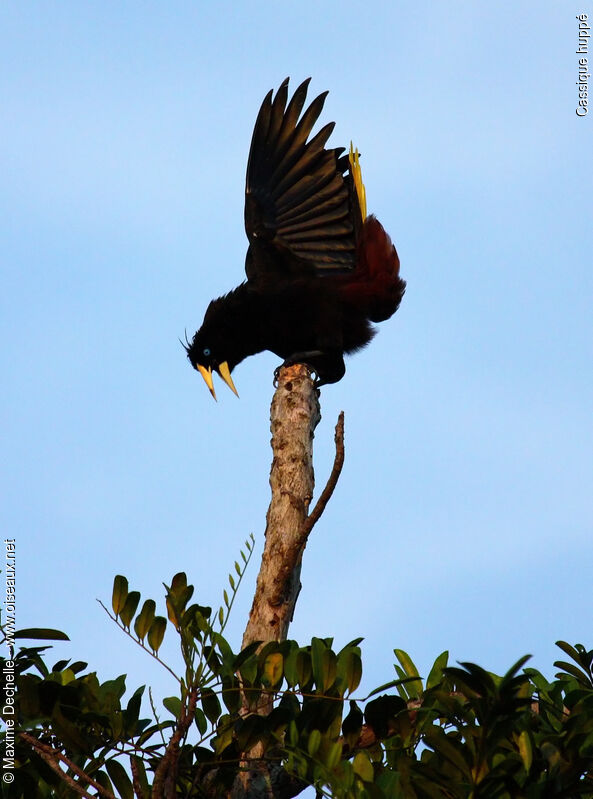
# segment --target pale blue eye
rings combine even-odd
[[[206,357],[210,356],[211,352],[211,351],[209,348],[205,348],[203,351],[203,353]]]

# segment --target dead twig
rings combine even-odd
[[[31,745],[37,753],[63,781],[81,796],[87,799],[95,799],[92,795],[72,777],[60,768],[58,761],[62,762],[81,779],[89,783],[99,794],[107,799],[115,799],[113,793],[96,782],[58,750],[49,745],[43,743],[33,736],[25,732],[18,733],[22,739]]]
[[[318,499],[312,512],[309,514],[302,527],[300,535],[303,549],[309,535],[315,525],[323,513],[328,502],[333,494],[343,467],[345,454],[344,443],[344,413],[342,410],[339,415],[335,430],[335,442],[336,450],[333,467],[325,487]]]

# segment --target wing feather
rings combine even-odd
[[[344,148],[325,148],[335,123],[330,122],[309,138],[323,108],[327,91],[317,96],[303,112],[310,79],[304,80],[288,101],[288,78],[274,95],[269,91],[262,104],[254,128],[248,162],[246,181],[245,224],[250,244],[246,265],[248,280],[299,274],[323,274],[347,271],[354,268],[357,236],[361,221],[355,217],[361,214],[356,200],[347,157],[343,157]]]

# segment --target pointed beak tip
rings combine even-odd
[[[213,383],[212,375],[212,371],[211,366],[208,370],[203,366],[201,364],[197,364],[197,368],[206,383],[209,390],[215,401],[217,401],[216,395]]]
[[[232,379],[227,360],[219,364],[218,370],[219,374],[224,381],[238,398],[239,395]]]

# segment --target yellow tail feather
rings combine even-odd
[[[358,148],[354,149],[351,141],[349,153],[350,170],[354,183],[363,221],[367,218],[366,191],[362,178],[362,174],[359,159],[359,155]]]

